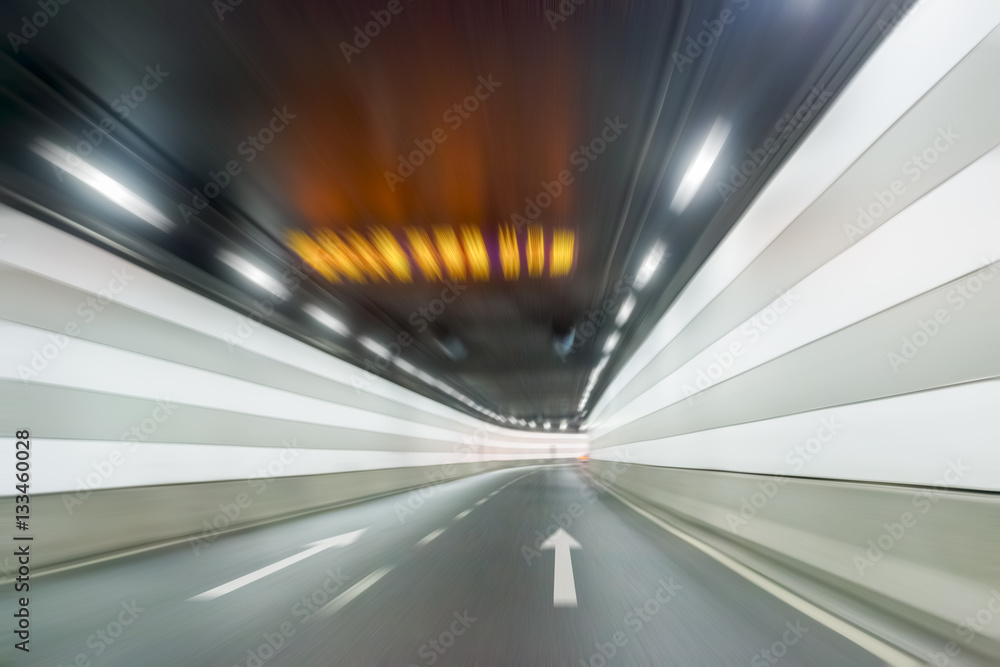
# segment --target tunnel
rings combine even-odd
[[[1000,665],[1000,4],[993,0],[141,0],[4,0],[0,7],[0,525],[0,665],[68,667],[779,666]]]

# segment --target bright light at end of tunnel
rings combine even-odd
[[[647,255],[635,277],[634,286],[639,291],[647,285],[657,270],[661,262],[666,251],[666,245],[662,242],[657,242]]]
[[[127,188],[74,154],[40,137],[30,149],[54,166],[70,174],[128,212],[164,231],[169,231],[175,227],[174,223],[165,216],[151,204]]]
[[[670,205],[670,210],[677,215],[687,208],[705,179],[723,147],[730,131],[731,126],[728,122],[718,119],[710,131],[699,153],[689,168],[681,182]]]
[[[290,292],[280,281],[242,257],[228,250],[223,249],[217,253],[220,260],[244,276],[265,289],[278,298],[284,300],[290,296]]]

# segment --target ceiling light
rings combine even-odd
[[[567,429],[568,425],[568,420],[564,419],[560,422],[559,430],[564,431]]]
[[[603,357],[594,369],[593,373],[594,377],[598,376],[604,369],[607,365],[610,357]]]
[[[633,286],[639,291],[646,286],[658,268],[662,260],[666,250],[666,245],[662,242],[657,242],[647,255],[636,275]]]
[[[290,296],[290,292],[279,280],[262,270],[246,259],[228,250],[223,249],[218,252],[219,259],[243,275],[267,290],[280,299],[286,299]]]
[[[342,335],[346,335],[350,332],[343,323],[316,306],[311,304],[306,304],[303,308],[304,311],[315,319],[320,323],[329,328]]]
[[[670,205],[670,210],[677,214],[681,213],[690,203],[699,189],[720,152],[730,131],[731,125],[719,118],[711,129],[698,155],[689,168],[681,182]]]
[[[544,429],[548,430],[551,429],[551,422],[549,421],[545,421],[543,425]]]
[[[357,339],[363,346],[377,355],[386,359],[392,358],[390,352],[384,347],[367,337],[362,336]]]
[[[414,366],[400,357],[396,357],[393,361],[396,365],[406,372],[407,372],[418,377],[425,374]],[[427,377],[427,380],[433,380],[433,378]]]
[[[37,139],[31,150],[56,167],[70,174],[85,184],[94,189],[111,201],[139,218],[157,227],[163,231],[168,231],[175,227],[174,223],[148,202],[107,175],[81,159],[76,155],[44,139]]]
[[[623,303],[616,317],[615,322],[616,326],[621,326],[628,320],[632,313],[636,304],[636,300],[634,293],[630,293]]]
[[[536,422],[534,421],[530,421],[528,425],[532,428],[536,428],[537,426]]]
[[[616,331],[611,334],[607,340],[603,349],[604,353],[607,354],[611,352],[616,346],[619,341],[620,337],[620,331]]]

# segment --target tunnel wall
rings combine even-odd
[[[4,450],[14,452],[13,434],[24,428],[31,433],[31,490],[39,557],[32,562],[49,565],[201,531],[202,521],[218,515],[232,488],[264,482],[271,488],[234,522],[256,521],[523,462],[577,455],[586,449],[586,436],[526,433],[498,427],[438,403],[265,326],[103,250],[10,208],[0,208],[0,341],[0,405]],[[15,483],[13,466],[1,467],[0,515],[12,515]],[[119,520],[106,522],[108,511]]]
[[[918,653],[928,651],[945,655],[950,642],[965,656],[953,664],[964,664],[970,653],[1000,662],[1000,628],[988,619],[1000,619],[1000,590],[996,565],[1000,560],[1000,504],[994,495],[943,488],[837,481],[661,467],[618,461],[594,460],[591,472],[621,493],[651,508],[657,515],[801,595],[880,636],[892,636],[893,620],[902,619],[928,636]]]
[[[925,2],[876,52],[701,268],[602,395],[588,419],[595,472],[628,465],[628,473],[610,478],[614,487],[665,512],[696,523],[724,541],[750,547],[923,622],[946,640],[999,656],[1000,622],[989,623],[967,640],[966,619],[987,607],[1000,579],[1000,363],[1000,223],[1000,123],[1000,89],[994,83],[1000,67],[1000,8],[981,3],[960,9],[949,3]],[[891,546],[874,568],[856,564],[908,512],[915,521]],[[734,166],[747,156],[728,156]]]
[[[429,466],[414,466],[311,475],[115,488],[79,494],[45,494],[32,497],[32,513],[37,519],[32,530],[35,545],[32,560],[33,572],[57,569],[148,548],[180,544],[190,548],[196,557],[205,551],[226,531],[250,527],[274,520],[408,490],[420,493],[421,498],[434,494],[433,484],[536,461],[483,461]],[[0,501],[0,518],[13,523],[13,501],[4,497]],[[13,558],[0,559],[0,579],[8,579],[17,567]],[[417,501],[404,497],[402,504]]]

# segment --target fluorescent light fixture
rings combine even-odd
[[[379,356],[386,359],[391,358],[391,354],[386,348],[367,337],[362,336],[357,339],[367,349]]]
[[[690,204],[722,149],[730,131],[731,127],[728,122],[718,119],[710,131],[698,155],[689,168],[681,182],[670,205],[670,210],[676,214],[681,213]]]
[[[223,249],[218,252],[218,258],[235,270],[267,290],[280,299],[286,299],[290,296],[290,292],[280,281],[242,257],[228,250]]]
[[[559,430],[563,431],[567,430],[568,426],[568,421],[567,419],[563,419],[560,423]]]
[[[547,430],[551,429],[551,422],[549,421],[545,421],[543,425],[543,428]]]
[[[635,282],[632,286],[638,290],[648,285],[654,274],[659,267],[664,255],[667,250],[667,245],[659,240],[643,261],[638,271],[635,275]]]
[[[534,421],[530,421],[528,425],[532,428],[536,428],[537,426],[536,422]]]
[[[70,174],[128,212],[164,231],[169,231],[175,227],[174,223],[148,202],[107,175],[68,151],[44,139],[38,138],[31,147],[32,151],[56,167]]]
[[[657,242],[647,255],[635,277],[634,284],[635,289],[640,290],[646,286],[658,268],[666,251],[666,245],[662,242]]]
[[[630,293],[620,308],[615,320],[615,324],[620,327],[628,320],[632,313],[636,304],[636,299],[634,293]]]
[[[396,365],[406,372],[418,377],[424,374],[418,369],[414,366],[400,357],[396,357],[393,361]]]
[[[318,307],[312,304],[306,304],[303,308],[304,311],[326,327],[342,335],[346,335],[350,332],[341,321],[337,319]]]
[[[616,330],[610,335],[605,344],[603,350],[605,354],[610,353],[617,345],[620,339],[620,332]]]
[[[607,365],[610,357],[603,357],[598,364],[594,369],[593,374],[595,376],[599,375],[604,369]]]

